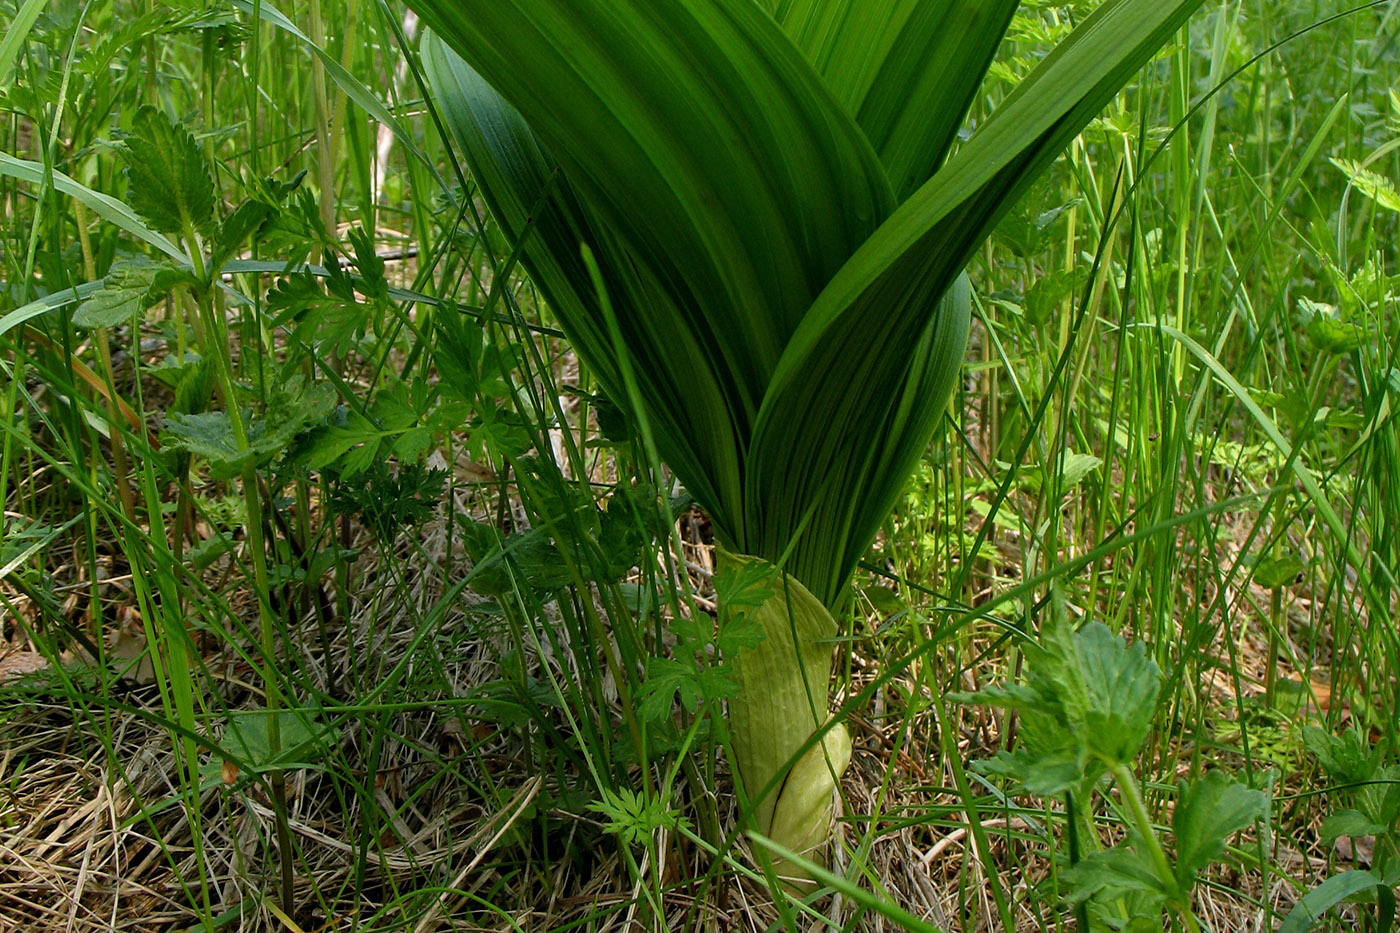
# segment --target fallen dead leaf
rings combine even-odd
[[[35,652],[24,650],[17,650],[0,657],[0,684],[6,683],[23,675],[47,669],[49,665],[47,659],[42,655]]]

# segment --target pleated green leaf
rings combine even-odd
[[[745,784],[793,783],[759,806],[757,820],[805,845],[823,822],[823,801],[839,772],[784,771],[824,719],[832,608],[939,423],[958,377],[969,325],[971,293],[961,269],[1011,204],[1201,2],[1197,0],[1107,0],[1033,71],[954,154],[948,152],[1017,3],[1011,0],[410,0],[429,25],[481,75],[430,40],[423,50],[431,81],[483,193],[584,360],[620,403],[619,364],[598,297],[577,256],[583,244],[595,255],[660,452],[709,513],[727,550],[781,566],[788,596],[764,618],[769,640],[734,657],[742,692],[730,705]]]
[[[693,297],[718,365],[749,419],[755,415],[782,350],[823,285],[894,207],[882,166],[862,133],[774,21],[752,0],[693,0],[660,4],[649,0],[425,0],[415,4],[428,24],[521,113],[591,208],[623,245],[657,271],[671,267]]]
[[[649,333],[650,340],[633,339],[634,366],[644,397],[654,402],[648,412],[668,462],[684,476],[697,499],[714,510],[715,519],[729,533],[721,503],[740,499],[738,456],[747,438],[738,436],[726,386],[721,384],[701,335],[690,325],[699,315],[682,311],[675,303],[689,300],[684,292],[673,296],[665,287],[680,277],[650,275],[590,218],[588,210],[518,112],[436,36],[428,32],[421,45],[425,73],[441,105],[444,118],[492,212],[511,242],[521,242],[523,264],[566,328],[571,341],[612,399],[626,400],[598,296],[579,248],[586,243],[601,269],[623,328],[636,337]],[[689,374],[682,384],[673,377],[678,371]]]
[[[881,158],[897,196],[902,199],[930,177],[944,159],[1018,4],[1018,0],[889,0],[875,5],[868,0],[782,0],[774,15],[858,123]]]
[[[827,480],[823,495],[854,497],[869,487],[870,473],[851,467],[860,462],[900,460],[906,453],[885,428],[911,378],[910,358],[921,345],[932,311],[979,244],[1020,194],[1184,21],[1201,0],[1107,0],[1027,77],[970,140],[880,227],[826,286],[788,345],[766,397],[749,451],[747,496],[752,522],[776,523],[791,530],[799,527],[812,502],[791,497],[794,476],[811,488],[815,478],[847,477],[844,489]],[[802,573],[811,560],[800,554],[793,570],[814,593],[839,591],[869,538],[849,527],[819,528],[802,536],[795,552],[822,551],[843,537],[851,543],[830,580]],[[860,518],[871,536],[884,516]]]

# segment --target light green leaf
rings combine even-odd
[[[1356,838],[1387,833],[1391,829],[1388,825],[1377,822],[1359,811],[1351,809],[1346,809],[1331,814],[1325,818],[1318,831],[1323,843],[1329,845],[1340,837],[1345,836]]]
[[[1077,748],[1067,744],[1052,751],[1038,751],[1034,754],[1022,747],[1013,753],[1002,751],[990,759],[974,761],[972,765],[977,772],[1006,778],[1013,782],[1015,791],[1045,797],[1057,795],[1080,786],[1086,775],[1086,770],[1092,767]]]
[[[1094,622],[1083,627],[1075,636],[1075,645],[1088,699],[1085,715],[1086,736],[1090,747],[1110,761],[1127,764],[1133,761],[1152,723],[1161,684],[1161,674],[1155,663],[1148,658],[1143,644],[1139,641],[1130,646],[1101,623]]]
[[[1285,554],[1278,557],[1266,556],[1256,562],[1253,576],[1254,582],[1263,587],[1274,588],[1290,584],[1307,568],[1294,554]]]
[[[14,17],[5,28],[3,38],[0,38],[0,94],[7,90],[11,83],[11,73],[24,43],[32,29],[34,24],[47,5],[47,0],[25,0]]]
[[[1391,211],[1400,212],[1400,194],[1391,180],[1367,168],[1361,163],[1353,160],[1334,157],[1330,159],[1331,163],[1345,174],[1351,186],[1381,207]]]
[[[98,290],[81,302],[73,317],[73,323],[82,327],[109,327],[127,323],[140,316],[149,305],[167,293],[178,283],[194,281],[188,270],[167,261],[154,262],[144,257],[116,261]]]
[[[253,458],[252,450],[240,449],[228,413],[220,411],[189,414],[169,413],[165,420],[164,444],[167,448],[184,450],[209,462],[216,478],[223,478],[237,474],[245,463]]]
[[[1157,906],[1157,912],[1168,896],[1150,862],[1131,849],[1122,846],[1092,853],[1065,871],[1062,877],[1071,890],[1070,899],[1076,901],[1091,897],[1114,898],[1129,894],[1147,895]]]
[[[332,732],[329,725],[319,721],[314,711],[286,709],[273,714],[263,710],[238,710],[230,713],[228,725],[220,744],[232,756],[257,772],[301,762],[303,758],[317,761],[321,756],[315,752],[328,740]],[[275,714],[278,734],[277,751],[273,749],[271,720]]]
[[[1380,877],[1369,871],[1354,870],[1341,873],[1328,878],[1301,898],[1279,928],[1279,933],[1306,933],[1331,908],[1359,894],[1369,891],[1384,883]]]

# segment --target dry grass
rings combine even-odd
[[[272,804],[256,784],[210,781],[200,796],[198,846],[182,800],[178,768],[155,688],[128,683],[121,701],[137,709],[78,710],[27,680],[24,709],[12,709],[0,741],[0,932],[114,931],[169,931],[193,927],[203,897],[214,916],[228,915],[230,930],[546,930],[591,917],[597,930],[643,929],[765,930],[779,918],[765,887],[726,871],[704,889],[692,883],[711,868],[708,858],[685,842],[663,846],[664,925],[648,918],[628,870],[590,811],[537,813],[540,799],[560,796],[557,775],[536,770],[518,733],[442,708],[399,711],[376,737],[368,714],[341,722],[326,769],[294,771],[289,782],[300,916],[282,917],[262,894],[276,889]],[[863,882],[942,929],[972,931],[999,927],[984,865],[998,865],[997,886],[1012,894],[1018,929],[1053,927],[1056,907],[1026,893],[1047,878],[1044,813],[980,813],[991,851],[979,857],[929,710],[906,716],[898,690],[879,691],[868,717],[851,720],[855,757],[844,783],[844,836],[848,849],[865,842]],[[442,581],[430,573],[403,575],[391,563],[366,557],[358,567],[358,592],[348,624],[335,627],[332,665],[344,674],[353,658],[388,671],[418,644],[420,614],[442,594]],[[1223,868],[1199,891],[1199,915],[1218,931],[1260,930],[1260,873]],[[457,698],[496,678],[502,644],[488,638],[451,640],[442,668]],[[1275,839],[1274,865],[1310,886],[1328,873],[1327,853],[1285,835]],[[964,759],[984,757],[998,747],[1001,723],[981,711],[963,711],[958,746]],[[221,677],[229,705],[257,704],[238,666],[217,651],[205,660]],[[382,742],[372,780],[376,816],[361,812],[363,797],[347,796],[330,772],[366,777],[376,739]],[[424,529],[414,558],[442,561],[450,545],[440,522]],[[855,693],[880,671],[881,659],[857,655],[848,692]],[[1267,893],[1276,911],[1286,911],[1296,897],[1293,887],[1275,875]],[[855,908],[839,898],[823,906],[830,918],[845,924]],[[850,929],[880,931],[896,927],[867,914]],[[1209,691],[1226,716],[1234,697],[1218,682]],[[463,627],[473,609],[463,602],[442,628]],[[368,822],[380,827],[380,838],[367,843],[355,830]],[[708,559],[703,544],[692,550],[693,565],[702,571]],[[737,814],[721,807],[724,830],[732,830]],[[992,663],[967,684],[999,674]],[[299,637],[315,645],[310,619]],[[1253,662],[1261,647],[1243,640]],[[199,890],[201,855],[208,893]]]

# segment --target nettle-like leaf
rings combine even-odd
[[[155,108],[146,105],[136,112],[130,134],[123,138],[123,151],[129,182],[128,199],[132,207],[158,232],[183,234],[188,227],[210,236],[217,231],[216,193],[205,155],[188,130]]]
[[[1197,874],[1223,853],[1229,837],[1252,823],[1263,814],[1267,801],[1264,793],[1232,780],[1223,771],[1208,771],[1198,779],[1180,786],[1179,797],[1172,819],[1173,832],[1176,838],[1176,879],[1181,891],[1189,891],[1195,882]]]
[[[1092,898],[1102,900],[1134,895],[1145,899],[1147,903],[1139,903],[1134,913],[1143,914],[1152,913],[1160,917],[1161,910],[1169,895],[1151,864],[1134,850],[1124,847],[1116,847],[1092,853],[1065,871],[1062,877],[1070,889],[1069,900],[1076,901]]]
[[[100,288],[80,304],[73,317],[73,324],[83,327],[112,327],[130,323],[144,313],[145,309],[159,300],[180,284],[193,283],[194,279],[187,270],[168,260],[155,261],[143,256],[115,261]]]
[[[1147,657],[1145,647],[1140,641],[1130,646],[1101,623],[1093,622],[1081,629],[1076,636],[1076,648],[1089,698],[1084,723],[1090,748],[1107,760],[1122,763],[1131,762],[1136,756],[1152,724],[1161,684],[1161,674],[1156,664]]]
[[[206,460],[215,479],[222,479],[237,475],[247,464],[264,465],[281,456],[297,436],[323,423],[334,409],[336,398],[333,388],[324,384],[306,385],[298,374],[286,380],[270,398],[266,410],[260,413],[248,411],[243,414],[247,445],[241,447],[229,412],[167,413],[164,436],[168,447],[189,452]]]
[[[1027,668],[1025,683],[994,685],[972,694],[953,693],[951,699],[1019,710],[1023,716],[1022,740],[1025,750],[1013,756],[999,755],[986,770],[1011,776],[1035,793],[1055,793],[1070,786],[1071,765],[1086,774],[1093,760],[1093,773],[1101,774],[1104,767],[1132,763],[1151,726],[1161,683],[1160,671],[1140,643],[1130,646],[1101,623],[1092,622],[1075,632],[1058,597],[1042,628],[1040,644],[1026,646]]]

